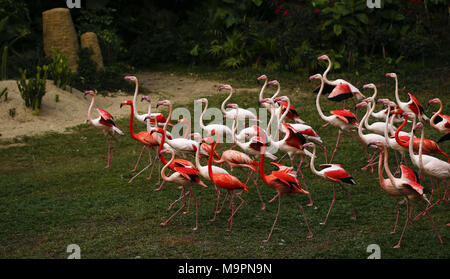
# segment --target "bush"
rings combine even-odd
[[[21,80],[17,81],[18,88],[20,92],[22,99],[24,99],[26,107],[31,107],[33,111],[33,114],[38,114],[41,106],[42,99],[46,92],[46,85],[48,66],[44,65],[41,69],[38,65],[37,70],[36,78],[30,78],[27,82],[26,70],[21,70]]]
[[[60,50],[58,50],[51,48],[51,54],[50,58],[51,62],[48,65],[48,75],[50,79],[53,79],[53,83],[58,87],[64,90],[70,83],[71,78],[72,74],[67,57],[61,54]]]

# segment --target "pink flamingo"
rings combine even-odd
[[[229,110],[225,110],[225,105],[232,96],[234,91],[234,90],[231,86],[231,85],[226,84],[219,86],[219,91],[224,90],[222,89],[230,90],[230,93],[228,97],[223,101],[221,106],[221,110],[224,116],[228,115],[231,118],[235,116],[233,115],[237,115],[239,120],[243,120],[247,119],[252,120],[259,121],[256,115],[250,111],[245,109],[241,109],[238,111],[234,109]]]
[[[269,234],[266,240],[262,240],[267,243],[270,239],[280,214],[281,205],[283,196],[287,195],[292,198],[300,210],[303,216],[309,232],[307,238],[312,238],[313,234],[310,228],[305,215],[304,210],[300,203],[290,195],[300,193],[305,194],[309,194],[309,192],[305,191],[301,186],[297,178],[296,172],[290,168],[280,164],[274,164],[279,167],[279,171],[272,171],[271,175],[266,175],[264,169],[264,160],[266,148],[266,140],[262,137],[256,137],[256,139],[262,144],[262,148],[260,158],[259,170],[262,181],[268,186],[273,189],[277,191],[277,195],[273,199],[269,201],[269,203],[273,202],[278,197],[278,208],[276,216],[273,224]]]
[[[214,134],[216,134],[218,142],[220,142],[222,137],[224,133],[227,135],[232,135],[233,133],[231,129],[228,126],[220,124],[210,124],[206,126],[203,123],[203,118],[208,108],[208,101],[206,98],[203,98],[196,100],[196,103],[205,103],[205,108],[204,108],[199,120],[200,127],[208,133],[207,137],[212,135],[212,131],[214,130]]]
[[[107,164],[104,168],[109,168],[113,151],[118,142],[113,133],[117,133],[121,135],[125,134],[118,128],[114,122],[113,117],[106,111],[97,107],[97,110],[100,115],[101,116],[95,119],[92,119],[92,112],[95,100],[94,101],[95,96],[95,92],[90,90],[89,91],[85,91],[85,95],[92,95],[91,103],[88,110],[88,120],[91,125],[96,128],[101,130],[105,135],[108,147]],[[110,141],[108,136],[111,136],[115,141],[115,145],[111,149]]]
[[[166,170],[173,162],[175,158],[174,150],[166,149],[161,151],[161,155],[168,151],[171,155],[171,159],[164,166],[161,171],[161,176],[164,181],[171,182],[182,186],[182,191],[181,196],[184,200],[183,204],[174,214],[170,216],[167,220],[160,224],[162,226],[166,226],[186,205],[186,201],[185,197],[188,195],[193,198],[196,204],[196,224],[193,230],[198,230],[198,201],[194,194],[192,190],[192,185],[198,185],[204,187],[208,186],[202,182],[200,178],[198,169],[194,168],[178,167],[179,166],[174,167],[175,172],[168,177],[165,174]],[[172,203],[169,208],[174,205]]]
[[[441,114],[443,109],[443,105],[440,99],[439,98],[435,98],[431,100],[430,99],[429,104],[433,104],[436,103],[440,105],[439,111],[434,114],[433,115],[430,120],[430,126],[434,129],[442,134],[444,134],[444,136],[440,138],[437,142],[438,143],[448,140],[450,140],[450,116],[442,114]]]
[[[315,168],[314,163],[316,152],[316,147],[314,143],[308,143],[304,145],[305,148],[311,146],[313,147],[313,155],[311,158],[310,167],[312,172],[316,175],[325,179],[339,184],[342,188],[347,194],[351,207],[353,213],[352,220],[356,220],[357,218],[355,210],[352,201],[350,192],[344,187],[342,183],[346,183],[348,184],[355,185],[356,183],[352,176],[339,164],[323,164],[319,167],[323,170],[317,171]],[[319,224],[325,225],[327,221],[336,199],[336,187],[333,183],[333,199],[324,222]]]
[[[399,178],[394,177],[389,168],[387,157],[387,150],[382,142],[377,142],[373,143],[370,143],[378,146],[383,149],[383,151],[385,154],[384,163],[384,167],[387,174],[391,183],[406,199],[406,221],[401,235],[398,243],[393,248],[400,248],[402,239],[406,230],[408,224],[411,220],[411,213],[413,208],[409,206],[409,202],[411,201],[420,205],[419,202],[424,201],[429,205],[430,203],[426,196],[424,192],[424,188],[421,184],[420,186],[418,177],[414,171],[404,165],[400,165],[401,171],[401,177]],[[430,214],[427,207],[424,211],[428,216],[431,222],[434,230],[437,236],[441,243],[443,243],[442,239],[437,230]]]
[[[248,187],[237,178],[229,174],[225,173],[213,173],[212,166],[212,162],[213,154],[218,144],[217,142],[213,147],[209,156],[208,165],[208,170],[209,176],[211,180],[216,187],[217,195],[217,203],[216,208],[213,219],[209,221],[214,221],[218,212],[218,208],[220,199],[220,188],[226,189],[229,193],[231,195],[231,199],[230,203],[231,207],[231,215],[227,222],[229,227],[227,231],[232,231],[232,225],[234,216],[243,205],[245,202],[243,198],[239,195],[234,194],[236,189],[242,189],[248,192]],[[240,198],[241,202],[236,209],[233,201],[234,197]]]
[[[325,116],[322,111],[320,105],[320,97],[323,91],[325,81],[319,73],[310,77],[310,80],[319,79],[321,80],[321,87],[316,97],[316,107],[320,116],[323,120],[339,129],[338,136],[335,149],[334,150],[330,162],[330,164],[333,160],[334,156],[337,151],[341,135],[345,131],[360,141],[351,131],[358,128],[358,121],[356,117],[353,113],[348,110],[337,110],[331,111],[332,115],[328,116]]]
[[[264,98],[263,95],[264,91],[269,84],[268,83],[268,79],[266,75],[262,75],[256,79],[259,81],[261,80],[265,80],[264,84],[260,91],[259,98],[260,103]],[[277,85],[278,87],[276,92],[274,93],[270,99],[272,100],[276,97],[277,97],[280,92],[280,85],[278,82]],[[267,108],[270,111],[271,108],[269,104],[265,103],[261,103],[263,107]]]
[[[398,79],[396,73],[388,73],[387,72],[386,77],[390,77],[395,79],[395,96],[398,106],[406,112],[411,112],[418,116],[421,120],[422,118],[427,121],[430,119],[424,114],[424,109],[422,105],[420,103],[415,96],[410,93],[408,93],[409,98],[410,98],[408,102],[401,102],[399,97],[398,86]]]
[[[131,137],[142,144],[149,149],[155,146],[158,146],[158,142],[154,136],[149,132],[148,131],[144,131],[140,132],[137,134],[134,133],[133,124],[133,116],[134,108],[133,104],[131,100],[128,100],[121,103],[120,108],[124,105],[128,105],[131,107],[130,124],[130,133]],[[136,175],[129,180],[130,184],[135,178],[152,164],[151,160],[149,164],[149,165]],[[153,161],[155,161],[158,155],[156,154],[155,158]],[[151,178],[152,174],[152,172],[149,177],[149,179]]]

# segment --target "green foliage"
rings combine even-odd
[[[41,106],[42,99],[46,92],[46,82],[47,78],[48,66],[44,65],[42,68],[38,66],[37,69],[37,73],[35,78],[30,78],[27,82],[26,70],[21,70],[21,79],[16,82],[22,98],[25,102],[26,107],[32,108],[34,114],[39,114],[39,110]]]
[[[59,49],[53,49],[52,47],[51,51],[50,62],[48,65],[48,75],[51,80],[52,78],[55,85],[60,88],[65,89],[70,82],[72,74],[67,57],[62,54]]]
[[[10,117],[14,118],[16,114],[16,109],[15,108],[11,108],[10,107],[9,112]]]

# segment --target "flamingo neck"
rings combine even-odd
[[[439,112],[437,112],[431,117],[430,122],[430,126],[434,128],[434,129],[438,129],[437,128],[435,124],[434,121],[438,115],[442,112],[443,108],[443,105],[441,101],[439,100],[440,107],[438,111]]]
[[[384,162],[384,168],[393,186],[394,184],[395,186],[395,178],[390,170],[388,160],[388,151],[386,145],[383,144]],[[381,155],[380,156],[381,158]]]
[[[380,183],[380,184],[383,188],[385,185],[385,180],[383,176],[383,164],[384,152],[380,152],[379,160],[378,171],[378,175]]]
[[[408,119],[408,116],[405,115],[404,117],[404,121],[397,129],[395,133],[395,139],[397,143],[403,147],[407,148],[409,143],[401,141],[399,137],[399,133],[407,123]],[[395,115],[392,116],[395,117]]]
[[[271,115],[267,128],[267,132],[266,130],[269,139],[271,140],[272,138],[271,131],[271,127],[275,114],[275,110],[272,106],[271,109]]]
[[[201,142],[198,142],[197,148],[196,150],[195,159],[196,167],[199,169],[203,168],[202,167],[200,163],[200,154]]]
[[[314,174],[318,176],[322,176],[316,169],[314,165],[316,153],[316,147],[314,143],[313,148],[313,154],[311,158],[310,165],[311,170]]]
[[[259,170],[261,178],[266,185],[270,184],[264,171],[264,161],[266,149],[266,144],[265,141],[261,149],[260,155],[260,159]]]
[[[418,157],[419,159],[419,169],[423,169],[423,160],[422,162],[423,155],[422,157],[424,138],[424,127],[422,127],[421,130],[421,137],[420,141]]]
[[[175,155],[173,151],[171,150],[168,151],[171,153],[171,160],[170,158],[169,162],[164,162],[164,166],[161,171],[161,177],[162,177],[164,181],[170,181],[170,178],[165,175],[165,172],[169,165],[171,165],[174,159]],[[159,157],[163,157],[162,155]]]
[[[199,123],[201,128],[204,129],[205,129],[205,127],[203,123],[203,118],[205,113],[206,113],[208,106],[208,102],[206,99],[205,103],[205,107],[202,112],[200,116]]]
[[[94,102],[94,97],[96,96],[92,95],[91,103],[88,110],[88,120],[93,126],[92,116],[92,112],[94,104],[95,100]]]
[[[280,92],[281,88],[281,87],[280,83],[277,83],[277,90],[271,98],[272,100],[278,96]]]
[[[394,115],[391,118],[390,113],[390,106],[388,106],[387,111],[387,115],[385,120],[385,124],[384,135],[386,143],[387,145],[389,142],[388,125],[388,124],[390,120]]]
[[[330,58],[327,57],[328,65],[327,69],[324,71],[323,75],[322,79],[323,77],[323,80],[329,84],[332,82],[328,80],[327,77],[328,72],[330,71],[332,66],[332,62]]]
[[[186,131],[183,137],[186,139],[187,139],[187,138],[190,133],[191,128],[191,124],[190,121],[186,121],[188,122],[185,122],[187,126],[186,129]]]
[[[130,123],[129,121],[130,129],[130,134],[132,138],[137,139],[137,138],[134,132],[133,125],[133,121],[134,107],[132,103],[130,105],[131,110],[130,111]]]
[[[321,81],[321,86],[316,98],[316,107],[319,114],[322,119],[328,122],[328,117],[324,115],[321,109],[320,104],[320,97],[322,94],[324,86],[324,79],[322,76]]]
[[[229,96],[224,100],[221,106],[221,110],[223,114],[227,114],[227,111],[225,109],[225,105],[232,96],[233,94],[233,88],[231,88]]]
[[[375,103],[370,102],[368,103],[370,110],[369,114],[364,123],[365,127],[368,129],[370,127],[369,122],[370,115],[372,115],[372,113],[373,113],[376,106]]]
[[[416,124],[416,118],[414,115],[413,120],[413,124],[411,130],[409,142],[409,144],[408,148],[411,160],[418,165],[419,160],[418,162],[417,158],[418,156],[414,154],[413,149],[413,145],[414,131],[414,127]],[[421,140],[422,142],[422,139]]]
[[[398,80],[397,76],[394,77],[395,81],[395,96],[397,104],[400,105],[402,103],[399,98],[398,85]]]
[[[208,160],[208,174],[210,178],[210,179],[215,185],[214,179],[214,175],[212,169],[212,164],[213,154],[215,151],[215,144],[213,141],[211,148]]]
[[[146,120],[147,127],[147,131],[150,132],[152,127],[151,126],[151,120],[149,119]],[[148,111],[147,115],[149,115],[150,117],[151,113],[151,103],[150,101],[148,107]],[[155,117],[155,128],[157,128],[157,122]]]
[[[136,109],[137,105],[136,107],[136,101],[138,93],[138,82],[136,78],[135,83],[135,92],[133,98],[133,105]],[[133,115],[135,116],[133,117],[139,118],[140,116],[137,111],[138,110],[134,110]]]
[[[370,106],[369,108],[367,103],[366,107],[366,109],[367,107],[366,112],[362,120],[361,121],[363,124],[364,122],[366,126],[366,128],[368,123],[366,122],[370,113]],[[363,125],[358,125],[358,135],[362,138],[364,136],[362,132]]]
[[[290,107],[290,100],[291,99],[287,98],[287,108],[286,108],[284,113],[280,116],[282,117],[279,117],[279,127],[281,124],[283,120],[284,122],[284,119],[287,115],[289,111]],[[281,104],[280,109],[282,106]],[[281,108],[280,111],[281,113]]]
[[[268,79],[266,78],[264,83],[260,91],[259,96],[259,97],[260,102],[263,98],[263,95],[266,87],[268,83]]]

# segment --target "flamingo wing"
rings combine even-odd
[[[320,165],[324,167],[324,169],[329,169],[324,171],[325,176],[331,180],[339,182],[342,182],[350,184],[356,184],[355,180],[353,178],[341,165],[337,164],[326,164],[324,165]]]
[[[408,97],[409,95],[411,102],[412,100],[412,104],[409,105],[409,108],[417,115],[422,114],[424,113],[424,109],[423,107],[416,97],[410,93],[408,93]]]
[[[189,167],[180,167],[176,166],[175,168],[174,166],[174,171],[175,171],[179,173],[184,177],[189,180],[193,181],[197,180],[195,178],[196,175],[197,177],[200,173],[198,169],[197,168]]]
[[[331,93],[335,87],[336,86],[333,86],[329,84],[325,83],[324,86],[322,93],[323,94],[325,95]],[[314,93],[318,93],[320,90],[321,85],[319,84],[313,91]]]
[[[303,134],[294,129],[292,126],[286,123],[282,123],[282,124],[287,130],[289,134],[288,139],[287,137],[286,143],[291,146],[301,149],[303,144],[307,143],[306,142],[306,139]]]
[[[329,93],[328,99],[332,101],[341,101],[352,97],[353,95],[352,91],[348,83],[341,83],[334,88],[330,94]]]
[[[351,111],[347,110],[334,110],[330,112],[343,121],[349,124],[352,123],[356,122],[358,121],[356,117]]]
[[[214,173],[212,179],[214,184],[218,186],[219,187],[226,189],[242,189],[248,192],[248,186],[243,183],[237,178],[229,174],[221,173]]]
[[[101,123],[104,125],[109,126],[116,126],[114,122],[114,120],[110,113],[109,113],[105,110],[98,108],[97,109],[97,110],[101,117],[100,122]]]
[[[406,180],[418,183],[420,183],[419,177],[416,172],[415,172],[406,166],[402,164],[400,165],[401,171],[401,178],[402,180]]]
[[[280,181],[284,184],[286,185],[296,192],[300,192],[305,194],[309,194],[310,193],[304,190],[303,190],[297,177],[297,176],[296,172],[286,168],[281,170],[276,171],[272,171],[272,175],[273,175]]]

